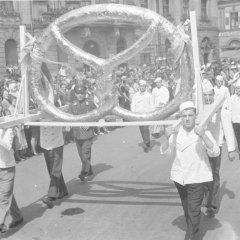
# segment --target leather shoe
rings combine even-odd
[[[43,203],[47,205],[48,208],[53,208],[54,204],[53,202],[57,199],[54,197],[46,197],[42,199]]]
[[[68,196],[68,192],[65,192],[61,194],[58,196],[58,199],[61,199],[67,196]]]
[[[9,226],[9,228],[13,228],[18,226],[19,225],[23,223],[23,218],[20,218],[19,220],[12,222]]]

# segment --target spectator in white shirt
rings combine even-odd
[[[51,209],[54,205],[54,200],[61,199],[69,194],[62,174],[63,154],[64,143],[63,132],[63,127],[47,126],[40,126],[40,145],[43,150],[44,156],[46,162],[47,168],[50,178],[50,183],[48,191],[47,197],[43,198],[43,202]],[[49,100],[53,103],[54,100],[53,91],[52,89],[49,89]]]
[[[139,83],[139,87],[140,91],[134,94],[132,100],[131,107],[131,111],[141,113],[147,113],[153,111],[154,111],[154,104],[152,94],[147,91],[146,92],[147,84],[145,80],[140,80]],[[150,149],[150,133],[149,126],[139,126],[142,137],[144,142],[144,147],[143,145],[144,151],[144,152],[148,152]]]
[[[213,181],[209,183],[209,185],[207,189],[206,196],[205,205],[207,209],[206,214],[210,216],[214,216],[218,211],[220,206],[219,196],[220,184],[220,173],[221,157],[223,141],[224,136],[221,119],[221,110],[219,110],[219,111],[215,113],[212,119],[209,123],[207,127],[207,130],[209,130],[218,144],[220,151],[220,155],[216,157],[209,157],[211,167],[213,176]],[[213,86],[210,81],[202,83],[204,99],[205,109],[206,111],[208,107],[211,107],[214,102],[215,98],[214,93]]]
[[[0,128],[0,240],[1,238],[1,233],[6,232],[10,228],[17,226],[23,222],[23,218],[20,210],[19,209],[13,194],[14,181],[15,177],[15,169],[16,163],[14,157],[14,153],[12,147],[14,136],[13,128],[9,128],[4,130]]]
[[[195,127],[196,115],[196,109],[194,105],[190,100],[180,105],[181,123],[182,125],[177,129],[170,127],[166,129],[166,141],[162,143],[160,150],[162,154],[167,153],[173,160],[171,171],[171,180],[173,180],[180,196],[187,224],[187,228],[186,239],[197,240],[199,230],[201,214],[201,210],[205,189],[207,183],[213,180],[212,173],[209,161],[208,155],[214,157],[218,156],[221,153],[217,144],[209,131],[205,131],[199,127]]]
[[[161,108],[167,104],[169,100],[169,92],[168,88],[164,87],[162,83],[162,79],[159,77],[157,78],[156,78],[154,82],[156,83],[156,87],[152,90],[152,94],[154,102],[155,108]]]
[[[160,109],[164,107],[169,101],[169,91],[167,87],[163,86],[162,78],[161,77],[157,77],[154,82],[156,85],[156,87],[152,90],[152,94],[154,103],[155,109]],[[156,138],[159,138],[164,132],[164,126],[161,126],[155,125],[153,131],[152,136]]]
[[[227,98],[230,97],[229,89],[228,88],[224,86],[224,79],[221,75],[217,75],[219,76],[216,76],[216,81],[215,79],[216,86],[214,86],[214,90],[215,98],[219,98],[218,97],[223,95]]]
[[[235,135],[237,141],[238,149],[239,152],[240,148],[240,78],[239,78],[236,83],[235,86],[235,94],[234,94],[229,98],[226,100],[223,106],[223,110],[228,112],[231,114],[231,118]],[[235,150],[235,146],[234,145],[227,142],[228,146],[229,156],[231,158],[233,158]]]

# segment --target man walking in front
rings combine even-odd
[[[217,156],[221,153],[217,144],[209,131],[205,131],[199,127],[195,127],[196,113],[196,109],[194,105],[190,100],[180,105],[181,125],[178,129],[168,128],[166,131],[166,141],[161,146],[160,150],[161,154],[168,153],[173,158],[173,162],[171,170],[171,180],[173,180],[180,196],[187,225],[187,231],[185,239],[196,240],[198,239],[199,228],[201,215],[201,208],[205,190],[205,185],[213,180],[212,173],[209,161],[208,156]]]
[[[82,163],[82,168],[80,173],[78,177],[79,177],[81,181],[83,181],[88,177],[94,174],[93,173],[93,172],[91,164],[91,152],[94,135],[94,128],[92,127],[73,127],[73,135],[75,139],[78,152],[80,158]],[[87,98],[86,93],[86,88],[83,84],[79,86],[75,86],[74,91],[75,98],[76,100],[72,102],[71,103],[69,109],[70,113],[75,114],[73,115],[83,114],[91,111],[96,108],[92,99]]]
[[[149,112],[154,111],[154,104],[152,94],[147,91],[146,92],[147,86],[147,84],[145,80],[140,80],[139,83],[139,87],[140,91],[134,94],[132,100],[131,107],[131,111],[141,113],[145,113]],[[141,134],[143,139],[144,145],[144,152],[148,152],[150,148],[150,133],[149,126],[139,126]]]

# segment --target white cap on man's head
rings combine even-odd
[[[202,83],[203,94],[204,93],[206,93],[212,91],[214,89],[212,84],[208,79],[204,79]]]
[[[221,81],[225,80],[224,79],[221,75],[217,75],[219,76],[216,76],[216,80]]]
[[[144,80],[139,80],[139,85],[142,86],[146,85],[148,83]]]
[[[157,77],[154,82],[154,83],[161,82],[162,82],[162,78],[161,77]]]
[[[236,87],[238,87],[239,89],[240,85],[240,78],[236,81],[235,86]]]
[[[180,105],[179,109],[180,111],[181,112],[187,109],[196,109],[196,107],[192,101],[186,101],[181,104]]]

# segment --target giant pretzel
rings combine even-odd
[[[180,103],[187,99],[192,88],[194,75],[191,43],[189,39],[181,29],[176,27],[164,18],[153,11],[133,6],[129,6],[117,4],[99,4],[88,6],[68,12],[57,19],[52,23],[34,43],[32,51],[31,78],[31,85],[33,93],[37,102],[41,107],[43,111],[57,120],[71,122],[86,122],[97,121],[107,115],[112,114],[116,115],[128,121],[151,120],[162,120],[168,117],[177,111]],[[107,77],[117,65],[128,60],[146,47],[152,40],[155,33],[164,30],[172,43],[175,62],[176,77],[181,80],[180,90],[173,100],[162,109],[147,113],[135,113],[121,108],[118,105],[116,90],[113,81]],[[96,94],[100,101],[100,106],[96,109],[86,114],[74,115],[61,111],[50,102],[44,93],[44,89],[41,80],[41,67],[44,56],[49,47],[56,42],[61,49],[77,60],[91,66],[97,71],[97,89]],[[81,24],[91,23],[98,20],[122,20],[129,21],[142,25],[149,24],[147,31],[131,46],[127,49],[116,55],[108,59],[99,58],[78,48],[63,36],[65,32]]]

